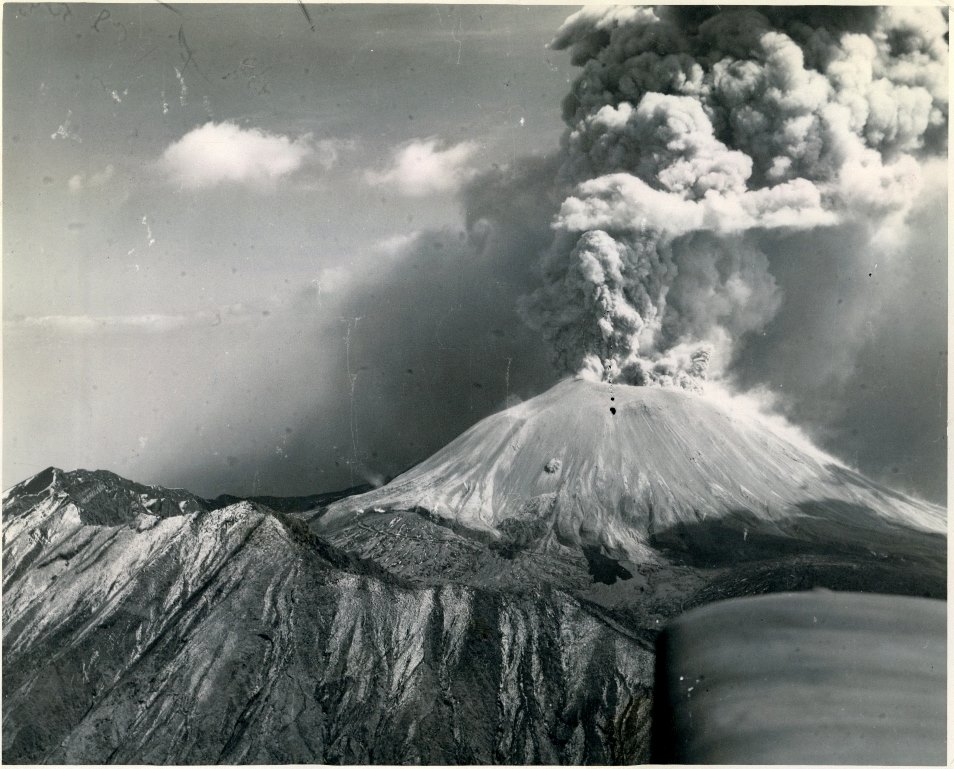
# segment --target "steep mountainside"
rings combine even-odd
[[[313,538],[301,523],[249,502],[161,517],[146,513],[132,500],[123,519],[114,514],[91,524],[69,490],[81,483],[93,490],[90,476],[52,471],[14,488],[9,495],[4,534],[5,576],[3,612],[3,757],[5,762],[226,763],[388,763],[613,762],[646,759],[652,654],[646,645],[593,616],[578,599],[540,584],[519,592],[495,592],[452,584],[424,587],[402,582]],[[112,484],[102,484],[96,496],[107,497]]]
[[[538,398],[483,421],[429,460],[379,490],[337,501],[326,495],[312,511],[304,503],[216,500],[130,483],[110,473],[49,470],[12,488],[3,498],[3,758],[5,762],[204,763],[633,763],[648,760],[655,637],[666,622],[686,609],[723,598],[816,587],[946,597],[945,511],[874,485],[828,457],[754,421],[730,415],[700,398],[676,392],[566,382]]]

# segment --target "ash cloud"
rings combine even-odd
[[[902,242],[905,218],[921,186],[921,161],[944,151],[947,114],[947,20],[940,9],[809,9],[805,11],[622,8],[585,8],[567,19],[552,45],[570,51],[573,63],[582,68],[564,103],[565,134],[558,183],[569,190],[552,221],[554,237],[541,262],[542,286],[522,300],[523,315],[547,339],[557,368],[635,384],[662,383],[694,387],[710,359],[717,372],[728,373],[738,338],[763,329],[781,307],[782,298],[761,243],[766,233],[807,234],[820,228],[864,230],[889,259],[890,243]]]
[[[517,311],[518,298],[532,290],[537,281],[531,256],[545,249],[549,235],[548,223],[558,196],[547,190],[558,166],[554,158],[524,158],[507,167],[492,169],[472,179],[461,192],[464,228],[420,232],[405,242],[394,242],[387,256],[378,255],[376,268],[344,295],[337,309],[339,317],[339,346],[334,367],[339,379],[317,412],[347,414],[351,423],[345,431],[325,431],[320,424],[299,432],[298,438],[306,440],[335,436],[338,469],[346,483],[388,479],[435,452],[480,419],[519,399],[531,397],[554,383],[559,376],[549,365],[536,333],[522,322]]]
[[[379,485],[441,448],[483,417],[543,391],[558,380],[536,333],[522,322],[516,309],[519,297],[531,291],[537,283],[532,256],[546,248],[550,235],[548,223],[560,198],[551,185],[560,160],[533,157],[479,174],[460,193],[465,227],[415,232],[412,236],[391,238],[352,267],[338,291],[328,292],[325,279],[314,282],[268,320],[287,330],[288,353],[274,351],[275,359],[250,365],[261,371],[257,392],[237,392],[231,400],[242,406],[214,416],[208,428],[210,445],[226,445],[229,432],[222,429],[236,411],[243,419],[243,442],[222,453],[175,458],[165,470],[182,485],[209,494],[303,494],[367,483]],[[302,335],[313,341],[304,353],[293,354]],[[247,427],[244,421],[248,413],[268,422]],[[309,395],[303,404],[288,395],[298,391]]]
[[[875,479],[941,503],[946,499],[947,329],[947,195],[935,186],[933,195],[923,195],[911,211],[907,237],[890,259],[870,245],[871,231],[863,227],[827,229],[795,237],[782,234],[767,235],[762,245],[784,299],[777,314],[762,331],[740,340],[729,374],[737,390],[763,386],[779,396],[775,404],[791,419],[809,431],[814,441]]]

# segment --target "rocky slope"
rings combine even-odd
[[[300,522],[246,501],[215,510],[197,508],[163,516],[143,512],[134,496],[119,493],[139,488],[113,476],[49,471],[13,489],[7,497],[4,538],[5,576],[3,615],[3,760],[18,763],[382,763],[602,763],[645,759],[652,655],[646,645],[600,620],[570,594],[540,584],[518,592],[495,592],[461,585],[421,586],[403,582],[312,537]],[[89,524],[82,503],[69,491],[78,485],[117,504],[96,507],[103,514]]]
[[[140,486],[108,473],[46,471],[7,492],[3,512],[3,759],[7,762],[198,763],[637,763],[648,759],[655,636],[666,622],[686,609],[727,597],[818,587],[944,597],[946,586],[944,511],[872,484],[829,458],[778,433],[680,393],[568,382],[519,407],[485,420],[432,458],[382,489],[304,510],[306,504],[201,499],[186,492]]]

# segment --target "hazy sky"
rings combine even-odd
[[[535,287],[534,267],[558,202],[540,191],[553,175],[562,132],[561,102],[575,73],[567,53],[545,47],[572,7],[308,6],[309,20],[299,6],[173,5],[4,5],[3,158],[4,488],[49,465],[109,469],[141,482],[187,487],[199,493],[307,493],[385,479],[431,453],[478,419],[516,398],[530,397],[557,379],[536,336],[517,317],[515,300]],[[779,236],[766,246],[784,301],[775,320],[740,347],[738,378],[782,394],[788,414],[827,447],[876,477],[933,499],[943,498],[946,400],[946,187],[935,183],[914,213],[916,236],[901,262],[873,270],[881,288],[837,270],[847,234],[819,233],[810,251]],[[854,317],[846,320],[839,300],[850,294]],[[838,370],[820,375],[822,360]],[[838,346],[840,328],[852,343]]]

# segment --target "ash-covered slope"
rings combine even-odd
[[[332,532],[374,512],[388,510],[423,510],[448,523],[504,540],[513,532],[532,528],[564,545],[601,547],[609,554],[639,560],[653,558],[653,545],[672,540],[675,531],[687,545],[707,546],[692,540],[717,530],[720,537],[791,537],[800,541],[838,541],[881,545],[901,528],[928,535],[946,532],[945,511],[872,483],[826,454],[755,417],[731,411],[704,397],[674,388],[637,387],[568,379],[537,397],[481,421],[442,450],[382,488],[334,503],[314,525],[316,532]]]

